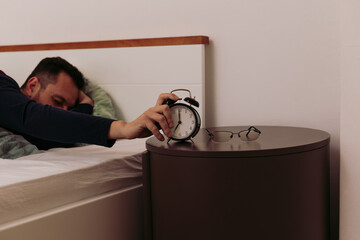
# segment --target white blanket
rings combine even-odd
[[[136,139],[134,140],[118,140],[112,148],[108,148],[92,145],[81,147],[65,149],[62,148],[50,150],[43,153],[26,156],[15,160],[0,159],[0,224],[66,204],[114,190],[123,189],[137,185],[141,185],[142,178],[141,154],[145,149],[145,139]]]

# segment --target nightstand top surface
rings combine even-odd
[[[189,141],[185,142],[178,142],[171,140],[168,144],[166,140],[162,142],[153,137],[149,138],[146,142],[146,147],[149,151],[167,155],[207,157],[252,157],[261,156],[280,155],[310,151],[327,146],[330,141],[330,136],[327,132],[315,129],[296,127],[274,126],[254,126],[261,131],[261,136],[255,141],[247,142],[240,140],[237,135],[227,142],[213,142],[210,138],[205,129],[200,129],[199,133],[193,138],[193,142]],[[207,128],[211,131],[221,131],[225,130],[235,132],[242,130],[246,130],[249,126],[233,126],[229,127],[225,127]]]

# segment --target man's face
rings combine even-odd
[[[26,95],[31,99],[35,101],[44,105],[48,105],[59,108],[67,110],[75,106],[79,95],[79,91],[78,89],[69,75],[63,72],[60,72],[57,77],[57,80],[55,84],[49,83],[45,88],[41,88],[40,85],[39,79],[35,77],[32,79],[30,79],[25,91],[26,91],[25,95]]]

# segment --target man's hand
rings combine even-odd
[[[81,90],[79,91],[78,104],[91,104],[89,105],[94,106],[94,104],[93,100],[82,91]]]
[[[159,123],[164,133],[167,137],[171,137],[171,129],[174,125],[171,115],[170,110],[168,105],[161,105],[167,99],[171,99],[175,101],[180,100],[175,94],[169,93],[164,93],[159,96],[155,106],[150,108],[146,111],[139,117],[135,120],[129,123],[126,123],[122,121],[114,121],[111,126],[108,137],[110,139],[118,139],[123,138],[130,139],[149,136],[152,134],[157,138],[163,142],[164,138],[155,124],[155,122]]]

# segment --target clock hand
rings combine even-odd
[[[178,122],[177,126],[175,127],[174,132],[175,133],[177,129],[181,123],[182,122]]]
[[[178,123],[174,130],[174,134],[181,123],[182,124],[181,120],[180,111],[178,108]]]

